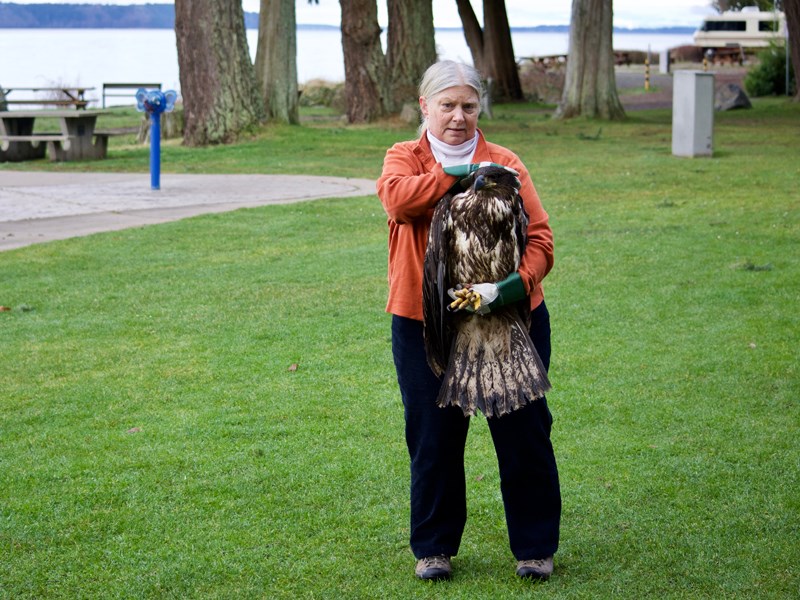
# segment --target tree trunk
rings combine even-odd
[[[258,87],[264,101],[267,117],[291,124],[299,124],[296,36],[296,13],[294,0],[261,0],[260,8],[259,29],[255,68]]]
[[[497,99],[509,101],[522,100],[523,96],[516,60],[514,54],[509,23],[506,10],[505,0],[484,0],[484,76],[493,80],[493,92]]]
[[[388,0],[387,72],[389,79],[390,93],[384,106],[391,112],[395,112],[405,103],[418,101],[418,85],[426,69],[436,61],[435,35],[433,21],[432,0]]]
[[[366,123],[386,115],[384,103],[388,101],[388,93],[386,83],[385,62],[380,39],[381,30],[378,24],[376,0],[340,0],[342,20],[342,41],[345,69],[345,92],[347,103],[347,117],[349,123]]]
[[[483,31],[473,10],[470,0],[456,0],[459,15],[461,20],[466,42],[470,50],[473,61],[473,65],[480,73],[484,73],[484,66],[483,62],[484,52],[484,40]]]
[[[800,102],[800,0],[784,0],[783,4],[786,17],[786,21],[788,32],[788,41],[791,61],[795,78],[795,90],[794,101]]]
[[[484,26],[482,30],[469,0],[456,0],[459,14],[461,19],[466,41],[472,56],[473,64],[485,80],[492,80],[491,87],[497,100],[521,100],[523,95],[514,53],[506,7],[505,0],[483,0]]]
[[[239,132],[263,120],[264,116],[263,104],[259,95],[245,35],[244,15],[241,2],[234,0],[175,0],[175,23],[180,79],[185,118],[184,144],[192,146],[234,141]]]
[[[556,118],[569,118],[581,115],[588,117],[609,120],[624,119],[625,113],[617,93],[615,77],[612,38],[612,0],[573,0],[570,28],[569,50],[563,95],[555,114]]]

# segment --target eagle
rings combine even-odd
[[[501,166],[491,165],[481,167],[460,183],[468,189],[459,193],[452,190],[437,202],[432,219],[423,266],[423,317],[425,350],[428,363],[435,374],[443,378],[437,401],[439,407],[456,406],[461,408],[465,416],[474,415],[478,409],[488,418],[502,416],[544,395],[551,388],[545,369],[528,333],[530,322],[530,305],[528,296],[517,302],[488,310],[481,306],[481,296],[472,290],[472,284],[500,282],[517,271],[526,246],[528,218],[518,191],[519,181],[514,171]]]

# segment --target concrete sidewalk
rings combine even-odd
[[[150,190],[150,174],[74,173],[0,171],[0,251],[37,243],[171,221],[206,213],[221,212],[269,204],[289,203],[322,198],[375,195],[375,181],[366,179],[281,175],[205,175],[161,174],[161,190]]]

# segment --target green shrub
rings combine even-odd
[[[747,72],[744,82],[746,90],[753,97],[787,94],[786,85],[786,52],[783,46],[773,44],[758,54],[758,64]],[[793,90],[796,84],[790,62],[790,74],[789,89]]]

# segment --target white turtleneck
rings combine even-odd
[[[427,130],[427,137],[430,143],[433,154],[437,161],[441,163],[444,167],[471,163],[478,141],[478,135],[477,131],[472,139],[458,145],[450,145],[436,138]]]

